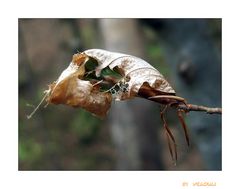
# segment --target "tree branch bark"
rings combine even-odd
[[[198,105],[191,104],[187,104],[187,106],[183,104],[184,105],[180,105],[178,106],[179,108],[184,110],[188,112],[191,111],[200,111],[205,112],[209,114],[222,114],[222,108],[216,107],[215,108],[209,107]]]

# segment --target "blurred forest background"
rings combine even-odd
[[[175,110],[167,110],[167,120],[177,140],[179,159],[176,167],[172,162],[159,113],[159,105],[144,99],[138,99],[120,102],[114,102],[107,118],[103,120],[98,119],[82,109],[77,109],[62,105],[50,105],[46,108],[41,107],[29,121],[26,116],[34,110],[33,105],[37,105],[43,96],[43,91],[47,89],[47,85],[56,80],[61,73],[69,64],[74,53],[93,48],[99,48],[134,55],[142,58],[158,69],[170,83],[179,96],[186,98],[189,103],[210,106],[221,106],[221,19],[19,19],[19,149],[19,170],[218,170],[222,169],[221,156],[221,115],[209,115],[199,112],[191,112],[185,117],[190,133],[191,147],[187,147],[182,129]]]

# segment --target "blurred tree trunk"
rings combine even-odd
[[[213,36],[210,36],[208,22],[204,19],[196,19],[176,20],[167,20],[163,22],[166,28],[165,33],[161,33],[164,38],[164,44],[168,61],[172,67],[172,77],[176,83],[174,83],[178,95],[186,98],[189,103],[204,105],[211,107],[221,107],[221,49],[218,49],[216,43],[214,46],[214,40]],[[215,170],[221,170],[221,116],[217,115],[210,115],[198,112],[192,112],[187,116],[188,120],[189,126],[193,139],[201,153],[208,169]]]
[[[151,114],[154,109],[153,107],[155,104],[142,99],[137,99],[125,102],[117,102],[113,104],[110,113],[110,119],[109,119],[111,127],[112,137],[117,150],[117,169],[125,170],[154,169],[163,169],[163,165],[159,156],[160,152],[159,142],[157,137],[158,125]],[[103,37],[103,41],[107,50],[125,53],[140,57],[144,57],[144,48],[141,35],[138,28],[137,21],[133,19],[100,19],[99,22]]]

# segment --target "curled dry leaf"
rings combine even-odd
[[[56,81],[49,85],[49,89],[47,92],[47,97],[46,99],[48,103],[69,105],[75,107],[79,107],[83,108],[97,116],[101,117],[105,117],[111,105],[112,96],[114,100],[124,100],[139,96],[146,98],[163,94],[170,94],[174,96],[175,92],[159,71],[157,70],[145,61],[137,57],[124,54],[111,52],[99,49],[91,49],[74,55],[70,64],[62,73]],[[93,61],[95,61],[95,66],[88,63]],[[90,69],[88,68],[90,64]]]
[[[111,94],[107,93],[99,92],[99,88],[97,85],[95,86],[89,81],[82,80],[85,73],[85,64],[88,59],[87,55],[81,54],[77,54],[73,56],[72,61],[67,69],[63,71],[57,81],[49,85],[49,95],[47,98],[47,103],[60,104],[64,104],[69,105],[75,107],[79,107],[83,108],[92,113],[100,117],[105,117],[107,112],[109,109],[112,101]]]
[[[138,92],[141,87],[148,89],[142,92],[149,97],[154,95],[165,94],[170,94],[174,95],[175,92],[160,72],[145,61],[135,56],[118,53],[110,52],[105,50],[97,49],[91,49],[84,52],[87,55],[97,60],[99,65],[96,69],[96,75],[98,78],[101,74],[101,71],[107,67],[111,69],[117,69],[118,71],[122,75],[122,79],[117,82],[124,83],[127,87],[127,91],[120,91],[115,97],[116,100],[124,100],[139,96]]]

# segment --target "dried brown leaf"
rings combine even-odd
[[[84,52],[87,55],[97,60],[99,65],[96,69],[96,76],[99,76],[102,70],[107,67],[111,69],[118,68],[123,75],[123,78],[121,82],[128,84],[128,88],[127,92],[118,93],[115,100],[123,100],[132,98],[138,95],[139,90],[146,82],[149,86],[148,92],[154,92],[155,95],[163,94],[170,94],[174,95],[176,93],[160,72],[148,63],[145,61],[137,57],[129,55],[119,53],[111,52],[105,50],[97,49],[91,49]]]
[[[124,100],[139,96],[146,98],[153,96],[164,94],[168,94],[175,95],[175,92],[159,71],[157,70],[148,63],[140,58],[129,55],[98,49],[91,49],[83,52],[75,54],[68,68],[64,70],[56,82],[52,83],[49,87],[47,101],[48,103],[69,105],[75,107],[81,107],[94,114],[100,117],[104,117],[107,113],[111,105],[112,96],[116,100]],[[92,70],[86,72],[85,64],[89,59],[94,59],[98,65]],[[108,71],[109,75],[103,75],[102,72],[107,69],[114,70],[119,70],[116,72],[122,76],[120,79],[115,77]],[[110,83],[111,89],[104,91],[100,90],[102,86],[107,83]],[[93,73],[95,74],[94,79],[93,79],[87,77]]]
[[[78,58],[77,54],[73,56],[73,59],[69,66],[60,76],[56,82],[52,83],[49,87],[49,95],[47,99],[48,103],[59,104],[64,104],[69,105],[75,107],[81,107],[94,114],[100,117],[104,117],[108,111],[110,107],[112,98],[111,99],[111,94],[107,93],[99,92],[98,88],[93,85],[89,81],[81,80],[85,72],[84,64],[88,58],[87,56],[83,56],[80,53]]]

